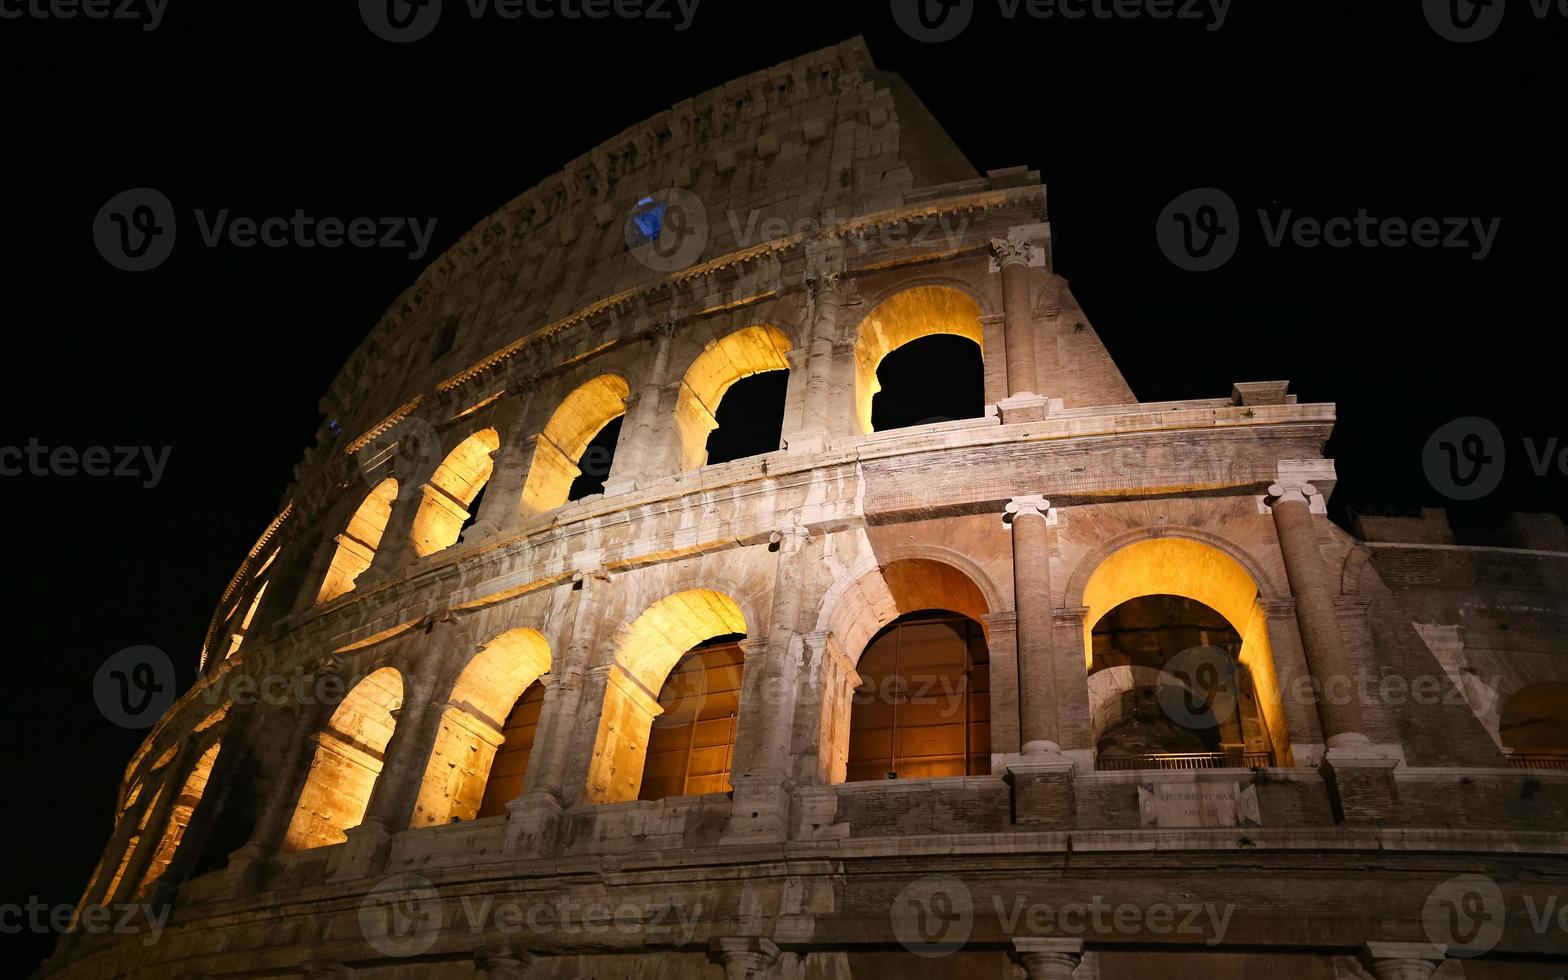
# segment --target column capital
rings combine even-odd
[[[1051,506],[1051,502],[1042,495],[1014,497],[1006,506],[1006,515],[1003,521],[1010,524],[1015,524],[1019,518],[1029,516],[1038,516],[1046,519],[1051,522],[1054,510]]]
[[[765,974],[777,962],[780,952],[778,946],[770,940],[758,937],[717,938],[711,941],[710,948],[713,958],[723,966],[727,980],[752,980]]]
[[[1358,955],[1361,964],[1379,980],[1425,980],[1433,975],[1446,958],[1445,947],[1421,943],[1393,943],[1373,942],[1365,945]]]
[[[1023,237],[1011,237],[1003,239],[992,239],[988,245],[999,268],[1004,270],[1012,266],[1028,266],[1034,245],[1030,239]]]
[[[1024,937],[1013,938],[1014,950],[1011,957],[1025,969],[1029,980],[1070,980],[1082,960],[1084,942],[1076,940]]]

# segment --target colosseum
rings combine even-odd
[[[1044,183],[1026,166],[978,173],[906,84],[854,39],[702,93],[598,146],[470,231],[401,295],[330,386],[317,444],[305,453],[281,508],[228,583],[204,642],[202,675],[156,726],[126,767],[112,832],[70,932],[40,973],[52,977],[872,980],[923,978],[1550,980],[1568,959],[1568,532],[1553,518],[1518,516],[1497,546],[1458,545],[1441,511],[1331,523],[1333,404],[1301,404],[1283,381],[1245,379],[1181,402],[1140,403],[1111,355],[1129,340],[1098,333],[1055,268]],[[893,370],[906,349],[937,358],[956,391],[973,382],[973,411],[921,410],[931,391]],[[89,928],[133,904],[156,911],[157,931]]]

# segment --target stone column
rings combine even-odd
[[[792,731],[804,649],[803,637],[810,629],[807,596],[813,596],[823,553],[823,536],[811,536],[804,527],[790,527],[774,534],[778,547],[771,607],[766,634],[748,642],[742,678],[742,691],[732,775],[733,805],[726,841],[786,839],[790,812]]]
[[[1380,823],[1396,817],[1399,805],[1393,770],[1398,760],[1383,758],[1372,745],[1364,729],[1355,670],[1339,625],[1337,595],[1320,553],[1311,499],[1320,496],[1315,486],[1299,479],[1271,485],[1269,501],[1291,589],[1296,602],[1298,626],[1308,667],[1316,682],[1318,710],[1327,748],[1320,769],[1327,784],[1337,821],[1356,823]]]
[[[716,939],[711,942],[711,957],[724,968],[726,980],[757,980],[768,975],[779,962],[780,954],[779,948],[772,941],[762,938],[745,937]]]
[[[1377,980],[1426,980],[1431,977],[1446,959],[1443,949],[1434,945],[1415,943],[1368,943],[1358,956],[1362,964]]]
[[[1028,980],[1071,980],[1083,957],[1083,941],[1075,940],[1020,937],[1013,940],[1014,950],[1011,957],[1024,969]]]
[[[356,586],[370,585],[395,577],[416,555],[413,542],[413,528],[424,499],[424,482],[411,479],[406,481],[399,477],[398,492],[391,509],[387,523],[369,567],[356,580]]]
[[[1039,398],[1036,345],[1029,277],[1029,265],[1032,243],[1025,239],[996,239],[991,242],[991,249],[1000,267],[1004,306],[1005,351],[1009,399]]]
[[[1277,484],[1270,487],[1270,505],[1292,593],[1296,601],[1297,620],[1309,669],[1320,684],[1353,680],[1356,674],[1340,629],[1336,603],[1337,589],[1332,585],[1320,552],[1310,498],[1318,496],[1318,490],[1309,483]],[[1329,749],[1370,744],[1363,730],[1360,705],[1352,684],[1350,697],[1317,699],[1320,718]]]
[[[832,436],[831,398],[835,343],[841,327],[841,315],[848,298],[847,285],[841,273],[831,273],[807,282],[812,322],[811,337],[805,365],[806,376],[799,431],[785,434],[789,449],[805,452],[819,452],[828,446]]]
[[[643,376],[641,386],[627,401],[628,410],[617,445],[610,476],[605,485],[605,495],[612,496],[632,490],[642,481],[656,475],[653,471],[660,460],[656,451],[661,432],[660,420],[663,391],[666,384],[675,328],[673,321],[654,326],[644,337],[653,343],[654,354],[648,370]]]
[[[521,520],[522,495],[531,458],[524,426],[535,393],[531,391],[524,397],[514,399],[503,419],[498,420],[501,445],[491,456],[493,465],[492,474],[484,489],[483,500],[476,520],[465,536],[472,541],[514,530]]]
[[[1054,645],[1047,514],[1051,504],[1041,496],[1016,498],[1006,506],[1013,533],[1014,599],[1017,612],[1018,675],[1022,752],[1027,755],[1059,753],[1060,740],[1056,698],[1058,683]]]
[[[586,671],[596,633],[597,606],[602,585],[593,574],[579,573],[574,578],[572,598],[567,614],[571,623],[562,640],[563,654],[549,677],[522,795],[508,803],[507,852],[521,856],[542,857],[553,852],[561,814],[568,803],[566,785],[569,755],[582,736],[580,725],[596,729],[598,712],[583,710]],[[585,736],[591,740],[595,733],[590,729]]]

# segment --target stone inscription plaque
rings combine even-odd
[[[1261,826],[1262,822],[1255,787],[1251,784],[1191,781],[1164,781],[1138,787],[1141,822],[1146,827],[1175,828]]]

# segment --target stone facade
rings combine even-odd
[[[737,80],[617,136],[472,230],[395,303],[326,394],[327,424],[297,470],[288,501],[227,588],[206,641],[203,674],[130,760],[116,826],[82,908],[146,901],[171,913],[158,937],[71,933],[42,973],[59,977],[663,978],[1070,977],[1561,977],[1568,935],[1554,916],[1568,900],[1568,767],[1508,744],[1508,705],[1520,696],[1550,714],[1568,679],[1568,558],[1560,525],[1516,521],[1514,549],[1457,547],[1438,517],[1368,523],[1363,541],[1330,524],[1332,405],[1301,404],[1279,383],[1249,383],[1188,402],[1138,403],[1054,265],[1044,186],[1032,170],[974,171],[900,78],[877,70],[858,40]],[[1104,769],[1095,756],[1109,693],[1086,677],[1086,643],[1100,618],[1129,599],[1165,593],[1203,602],[1234,627],[1270,757],[1256,765]],[[946,608],[983,625],[989,656],[989,771],[935,779],[844,782],[858,665],[868,642],[902,615]],[[688,649],[730,634],[746,637],[727,793],[637,799],[661,685]],[[937,332],[969,337],[984,351],[986,415],[882,433],[869,426],[882,356]],[[780,450],[710,467],[703,448],[720,400],[736,380],[789,370]],[[498,816],[477,816],[509,710],[535,681],[544,690],[521,789]],[[704,249],[676,268],[626,236],[626,216],[660,201],[693,222]],[[625,416],[605,494],[567,500],[585,445],[608,421]]]

